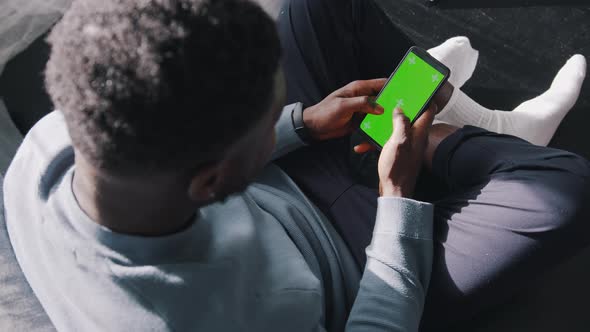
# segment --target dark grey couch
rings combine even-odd
[[[19,331],[42,332],[55,330],[36,297],[28,284],[21,271],[11,246],[8,235],[4,215],[3,190],[0,190],[0,331]],[[3,178],[0,174],[0,189],[2,188]]]

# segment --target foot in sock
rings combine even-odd
[[[429,49],[428,53],[436,59],[444,64],[450,69],[451,75],[448,81],[439,91],[434,97],[434,101],[437,105],[439,110],[443,110],[449,102],[454,103],[453,97],[457,97],[453,93],[454,90],[462,87],[472,76],[475,70],[479,56],[479,52],[472,48],[470,41],[467,37],[461,36],[457,36],[449,39],[442,44],[434,48]],[[436,117],[435,123],[443,122]]]
[[[586,73],[586,59],[581,55],[574,55],[558,73],[549,89],[538,97],[525,102],[511,112],[507,112],[490,110],[480,105],[471,99],[459,89],[455,89],[452,96],[446,106],[437,116],[437,120],[461,127],[465,125],[472,125],[496,132],[520,137],[534,144],[546,146],[550,141],[562,120],[575,104],[579,96]]]
[[[476,67],[479,55],[479,52],[472,48],[470,41],[467,37],[460,36],[449,39],[442,44],[427,51],[436,59],[446,65],[451,70],[451,74],[449,81],[455,88],[461,88],[472,76]]]
[[[535,99],[530,100],[522,104],[513,110],[513,119],[510,120],[515,128],[514,133],[522,129],[526,133],[523,138],[535,144],[546,146],[551,140],[560,124],[569,111],[573,108],[577,101],[586,75],[587,65],[585,57],[581,55],[574,55],[557,74],[549,90]]]

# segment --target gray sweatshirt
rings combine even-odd
[[[371,245],[367,249],[368,261],[363,273],[357,268],[350,253],[327,219],[304,195],[290,178],[276,166],[269,164],[258,179],[243,192],[201,209],[190,227],[172,235],[159,237],[142,237],[117,233],[92,221],[79,207],[73,193],[74,154],[62,114],[55,111],[38,122],[25,138],[5,177],[4,192],[7,228],[19,263],[29,283],[55,326],[61,331],[347,331],[417,331],[432,264],[432,205],[402,198],[379,198],[376,224]],[[275,158],[303,145],[294,131],[290,116],[292,105],[286,107],[277,125],[277,144]]]

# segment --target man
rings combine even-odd
[[[520,219],[545,239],[539,244],[506,237],[496,239],[514,247],[512,254],[530,255],[527,273],[539,271],[538,257],[551,249],[553,262],[586,243],[579,220],[585,216],[589,163],[573,154],[534,146],[516,138],[471,127],[460,129],[447,125],[431,126],[435,112],[448,102],[448,89],[413,127],[398,109],[394,117],[396,132],[379,157],[380,195],[377,211],[376,219],[358,219],[359,226],[374,229],[364,268],[353,258],[364,238],[356,242],[327,201],[342,203],[331,195],[349,193],[350,176],[335,169],[346,156],[346,139],[354,113],[383,113],[368,100],[384,85],[384,77],[406,48],[402,39],[384,55],[372,58],[371,38],[361,39],[337,29],[343,23],[367,37],[379,29],[395,31],[373,5],[358,1],[343,2],[340,10],[355,16],[329,21],[320,9],[328,2],[295,1],[283,12],[279,30],[285,51],[283,69],[279,68],[280,46],[273,22],[256,5],[244,0],[169,0],[135,1],[77,1],[51,34],[52,52],[47,70],[47,88],[58,109],[32,128],[9,169],[5,182],[6,217],[12,243],[26,278],[58,330],[109,331],[147,330],[262,331],[337,331],[418,330],[430,277],[433,249],[433,205],[411,199],[422,161],[448,184],[448,200],[437,206],[436,220],[475,222],[471,208],[504,205],[499,225]],[[297,43],[306,35],[308,44],[318,47],[328,40],[311,38],[318,25],[331,32],[335,41],[350,38],[351,43],[323,49],[330,58],[312,56]],[[500,285],[504,275],[520,281],[506,269],[521,261],[512,259],[470,279]],[[325,165],[324,180],[336,184],[326,194],[314,192],[304,176]],[[440,301],[439,294],[446,286],[444,261],[435,261],[435,293],[429,301]],[[283,171],[267,161],[282,157],[280,163],[318,203],[319,210]],[[324,141],[292,154],[303,145],[300,127],[305,127],[302,137]],[[310,154],[337,155],[332,163],[306,159]],[[527,192],[531,197],[503,201],[505,195]],[[367,201],[374,205],[378,192],[366,187]],[[556,241],[568,237],[567,246]],[[496,211],[483,211],[493,217]]]

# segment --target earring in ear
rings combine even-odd
[[[210,192],[209,193],[209,198],[211,199],[215,199],[216,195],[216,193],[212,191]]]

